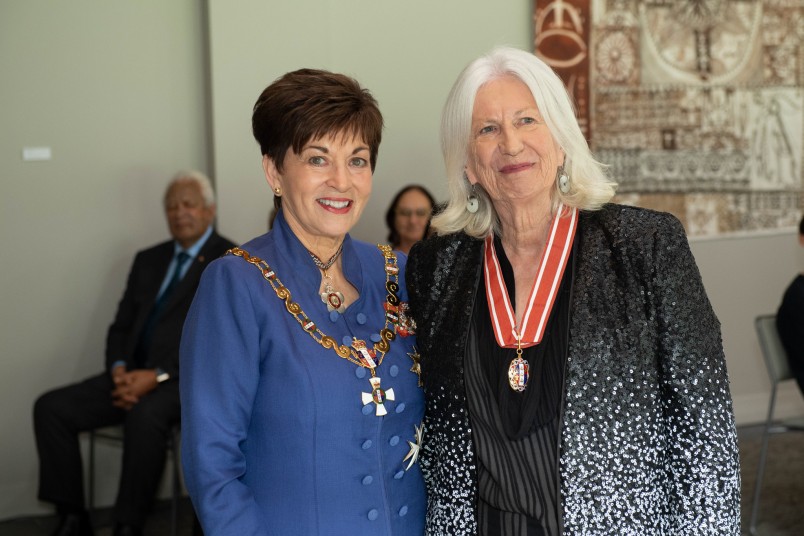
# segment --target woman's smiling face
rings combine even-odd
[[[551,134],[543,119],[528,87],[518,78],[511,76],[503,76],[487,83],[478,90],[474,103],[467,173],[472,183],[479,182],[494,203],[529,199],[544,196],[549,199],[555,178],[557,166],[563,162],[563,153]]]
[[[291,229],[308,249],[322,239],[339,240],[356,224],[371,194],[372,178],[369,147],[363,140],[339,133],[333,133],[309,141],[297,155],[289,147],[283,162],[283,172],[279,172],[271,159],[264,155],[263,166],[271,189],[281,188],[282,206],[285,217]]]

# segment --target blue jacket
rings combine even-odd
[[[416,337],[396,337],[377,371],[383,389],[393,389],[394,400],[385,401],[386,416],[376,416],[374,402],[363,405],[362,394],[371,390],[369,371],[338,356],[332,349],[325,349],[304,331],[254,264],[230,254],[207,267],[186,322],[181,344],[182,454],[186,484],[206,535],[422,535],[427,501],[419,465],[404,459],[416,442],[415,429],[423,419],[424,400],[410,356]],[[341,315],[328,313],[318,294],[321,274],[300,242],[290,230],[280,211],[272,231],[242,246],[250,254],[265,260],[320,330],[342,344],[357,336],[371,348],[385,322],[386,279],[383,254],[375,246],[345,238],[342,269],[361,296]],[[400,298],[407,301],[403,272],[399,270]],[[405,256],[399,255],[399,267],[404,269]]]

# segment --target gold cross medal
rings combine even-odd
[[[385,400],[395,400],[393,388],[391,388],[386,391],[381,388],[381,378],[374,376],[368,379],[372,386],[372,390],[370,393],[362,392],[362,401],[364,406],[372,402],[376,403],[376,416],[383,416],[387,414],[387,411],[384,406]]]

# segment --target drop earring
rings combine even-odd
[[[561,193],[567,195],[570,191],[570,179],[565,170],[564,169],[563,164],[557,168],[557,179],[558,187]]]
[[[467,211],[472,214],[476,213],[479,209],[479,201],[476,195],[475,190],[475,185],[472,183],[471,192],[467,199],[466,208]]]

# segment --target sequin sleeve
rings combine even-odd
[[[654,267],[650,284],[657,313],[659,340],[659,368],[662,406],[667,430],[666,471],[670,484],[670,508],[674,534],[700,534],[723,535],[740,533],[740,486],[738,454],[732,404],[719,323],[709,302],[699,273],[680,222],[670,215],[664,215],[667,221],[657,232],[652,252]]]
[[[560,461],[564,533],[571,536],[598,533],[634,534],[739,535],[739,471],[735,429],[719,323],[706,296],[699,273],[680,223],[670,214],[610,204],[599,211],[585,214],[581,226],[581,244],[574,290]]]

